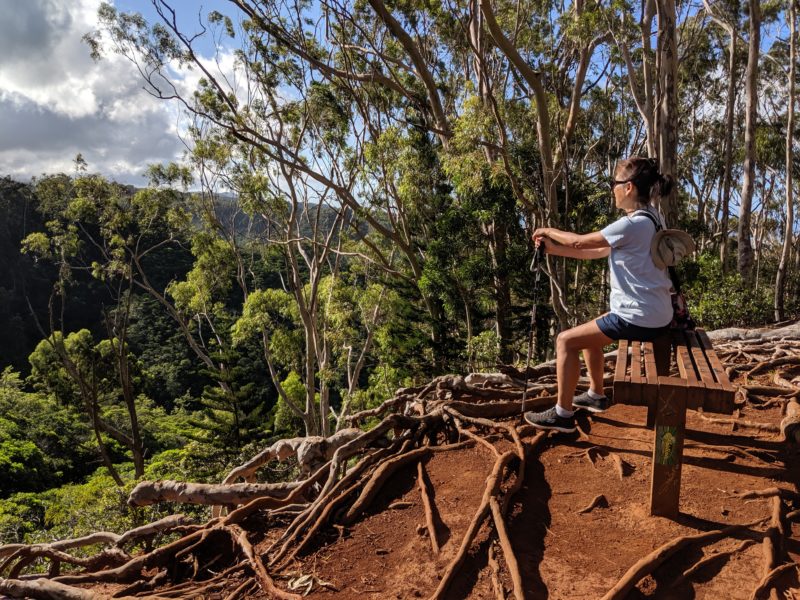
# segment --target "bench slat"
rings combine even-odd
[[[705,394],[705,387],[699,377],[689,349],[687,346],[686,337],[682,331],[675,331],[673,334],[673,340],[675,345],[676,361],[681,379],[685,380],[687,385],[686,404],[688,408],[696,409],[703,406]]]
[[[695,332],[687,331],[685,333],[690,350],[701,379],[706,388],[705,396],[702,405],[705,410],[711,412],[723,412],[721,409],[725,406],[725,401],[720,384],[716,382],[713,374],[713,370]]]
[[[706,357],[694,332],[687,331],[685,334],[692,356],[701,380],[706,386],[716,387],[716,382]]]
[[[696,333],[698,341],[710,367],[712,373],[717,383],[717,402],[714,408],[716,412],[731,414],[734,410],[734,404],[736,389],[731,383],[725,369],[713,348],[712,344],[705,331],[697,328]]]
[[[706,332],[700,328],[696,330],[698,339],[711,367],[716,380],[724,388],[730,388],[735,389],[729,379],[725,368],[718,357]]]

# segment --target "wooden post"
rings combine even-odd
[[[679,512],[679,503],[683,448],[685,433],[687,391],[686,382],[677,378],[659,377],[659,394],[656,412],[652,469],[650,515],[676,518]]]

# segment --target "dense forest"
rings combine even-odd
[[[705,328],[758,325],[795,318],[800,304],[800,253],[794,220],[795,154],[796,7],[793,2],[762,1],[561,3],[472,0],[437,2],[231,1],[228,15],[212,11],[191,31],[182,30],[168,1],[154,0],[158,23],[103,5],[100,30],[86,36],[87,53],[123,53],[141,73],[148,92],[185,110],[187,153],[182,163],[150,166],[148,186],[136,189],[109,181],[76,156],[74,173],[42,175],[29,182],[0,179],[0,331],[0,542],[29,542],[83,534],[95,530],[122,531],[172,511],[168,504],[132,509],[124,501],[137,480],[166,478],[213,482],[279,438],[336,433],[351,413],[378,405],[402,388],[448,373],[462,373],[551,357],[555,333],[607,310],[606,261],[582,262],[550,258],[537,289],[531,271],[533,228],[543,225],[587,233],[616,219],[608,182],[616,160],[633,155],[653,156],[680,184],[662,208],[669,225],[692,233],[698,249],[680,268],[692,314]],[[173,78],[176,64],[200,72],[199,89],[185,91]],[[526,356],[532,303],[538,303],[534,357]],[[219,50],[218,61],[204,59],[194,46],[209,38]],[[291,478],[292,466],[268,470],[273,481]]]

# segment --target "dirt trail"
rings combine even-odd
[[[675,537],[753,521],[770,514],[769,499],[747,501],[733,497],[733,493],[777,486],[795,491],[800,483],[800,458],[772,435],[732,432],[730,426],[707,423],[694,410],[687,413],[687,434],[681,493],[681,515],[676,521],[648,516],[652,431],[645,428],[646,408],[613,405],[606,413],[589,417],[581,414],[579,423],[590,439],[564,434],[553,435],[542,450],[530,457],[523,486],[511,504],[508,529],[519,560],[527,599],[601,598],[636,561]],[[315,599],[428,598],[436,586],[437,579],[455,552],[479,501],[494,458],[487,448],[480,446],[433,456],[425,465],[434,489],[439,518],[437,534],[442,550],[436,558],[424,530],[424,515],[414,467],[404,468],[381,494],[367,517],[352,528],[332,531],[324,546],[304,557],[295,571],[313,575],[336,586],[337,592],[318,588],[306,597]],[[746,532],[708,546],[683,552],[643,581],[631,597],[666,598],[749,598],[762,575],[762,547],[756,540],[731,556],[723,555],[749,538]],[[486,547],[491,543],[483,531],[447,598],[496,598]],[[794,524],[786,548],[789,559],[800,563],[800,526]],[[671,587],[676,578],[706,555],[722,554],[691,577]],[[741,417],[776,423],[781,419],[779,407],[764,411],[746,410]],[[499,547],[495,545],[505,597],[510,597],[511,586]],[[601,493],[608,500],[608,507],[577,514]],[[612,452],[628,463],[621,479]]]
[[[521,423],[521,377],[512,367],[500,374],[440,377],[419,388],[404,388],[381,406],[352,416],[353,428],[366,419],[381,420],[367,431],[354,429],[335,448],[329,445],[299,482],[235,504],[207,523],[185,524],[177,515],[113,538],[90,560],[70,557],[61,551],[84,543],[74,540],[49,545],[0,547],[0,594],[21,598],[30,590],[39,598],[76,598],[98,600],[116,597],[235,600],[246,598],[374,600],[415,598],[548,600],[583,598],[719,599],[800,598],[800,450],[778,433],[783,413],[800,395],[800,340],[760,342],[746,341],[716,344],[738,391],[736,414],[719,420],[688,410],[679,514],[675,520],[649,516],[653,432],[645,427],[646,408],[614,404],[600,415],[578,414],[579,433],[544,435]],[[539,409],[553,404],[554,375],[552,365],[537,366],[527,406]],[[50,560],[50,579],[24,580],[25,570],[39,560]],[[154,538],[158,541],[148,553],[122,540]],[[255,461],[246,475],[254,479],[261,464]],[[144,489],[159,482],[141,482]]]

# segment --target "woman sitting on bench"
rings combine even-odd
[[[672,285],[667,270],[656,268],[650,253],[651,243],[656,232],[655,222],[663,223],[654,205],[673,188],[673,179],[658,172],[657,160],[637,157],[619,161],[610,184],[616,207],[626,213],[623,217],[599,231],[582,235],[552,228],[539,228],[532,234],[537,247],[544,245],[545,252],[552,255],[581,259],[596,259],[609,257],[610,283],[610,312],[598,318],[562,332],[557,337],[556,351],[558,394],[557,406],[542,412],[527,412],[524,417],[527,422],[538,428],[569,432],[575,431],[574,408],[581,408],[594,412],[602,412],[609,406],[603,388],[604,346],[621,339],[650,341],[662,335],[673,318],[670,290]],[[589,391],[574,397],[580,373],[580,354],[583,350],[590,383]]]

